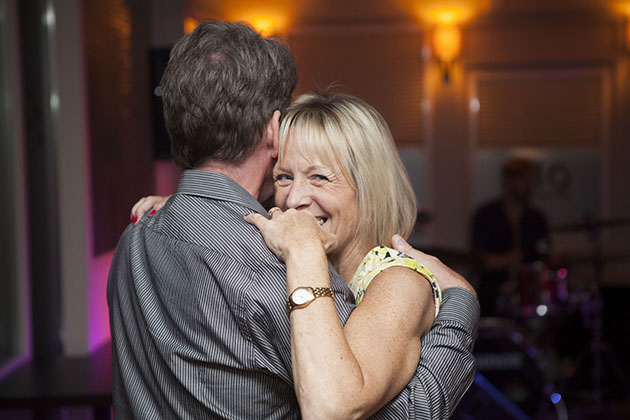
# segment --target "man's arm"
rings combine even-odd
[[[399,419],[446,419],[450,417],[461,399],[473,381],[475,373],[475,361],[472,351],[475,331],[479,317],[479,305],[472,294],[460,288],[450,288],[443,292],[443,304],[432,329],[423,339],[420,362],[413,377],[405,389],[371,418],[384,420]]]
[[[437,259],[412,248],[400,237],[396,235],[393,239],[394,248],[421,261],[434,273],[443,291],[443,304],[431,330],[423,339],[420,362],[413,378],[403,391],[372,417],[376,419],[445,419],[449,417],[474,379],[475,369],[475,360],[472,352],[475,333],[479,318],[479,305],[473,288],[465,279],[444,265]]]

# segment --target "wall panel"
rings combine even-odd
[[[92,204],[94,227],[94,254],[98,255],[113,248],[128,222],[131,205],[139,198],[153,192],[153,145],[150,124],[150,112],[149,55],[148,48],[150,33],[148,29],[149,16],[138,2],[127,2],[123,0],[84,0],[84,21],[85,45],[87,49],[87,74],[89,97],[89,127],[91,140]]]
[[[325,27],[307,31],[297,31],[289,34],[290,46],[297,60],[300,79],[296,93],[322,90],[332,86],[339,90],[358,96],[374,106],[384,117],[390,126],[395,140],[399,145],[420,145],[422,141],[422,126],[420,106],[423,96],[423,62],[421,54],[423,43],[422,34],[418,31],[390,29],[381,30],[377,27],[372,30],[334,30]]]

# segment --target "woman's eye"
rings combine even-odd
[[[329,181],[329,178],[327,176],[319,174],[315,174],[314,177],[316,180],[321,181]]]
[[[281,184],[285,184],[289,182],[292,178],[289,175],[285,174],[278,174],[274,176],[274,182],[277,182]]]

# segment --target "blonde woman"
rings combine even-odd
[[[308,305],[291,310],[292,354],[295,387],[303,414],[317,413],[322,400],[330,401],[335,408],[321,417],[354,418],[372,414],[399,392],[409,381],[419,364],[422,336],[429,328],[439,310],[441,293],[430,271],[421,263],[391,248],[393,234],[409,235],[415,222],[416,204],[412,188],[385,121],[375,109],[355,97],[343,95],[324,96],[304,95],[297,99],[283,118],[280,135],[278,164],[274,167],[275,201],[280,210],[272,210],[270,220],[256,213],[245,218],[260,229],[270,249],[287,264],[287,291],[289,295],[306,287],[326,289],[330,287],[326,254],[337,271],[349,284],[358,305],[343,329],[339,323],[332,299],[315,299]]]

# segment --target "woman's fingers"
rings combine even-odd
[[[152,196],[160,200],[154,202],[153,207],[153,211],[149,214],[152,215],[157,211],[161,209],[172,195],[167,195],[169,196]]]
[[[151,196],[147,197],[143,197],[132,209],[132,213],[131,215],[133,224],[136,224],[153,205],[152,203]]]
[[[276,256],[283,260],[289,255],[292,250],[299,248],[303,249],[309,246],[322,247],[326,252],[337,244],[337,239],[335,235],[324,231],[318,224],[313,215],[305,211],[299,211],[291,209],[284,212],[278,208],[272,208],[269,212],[269,218],[259,214],[248,214],[244,218],[247,222],[257,227],[263,236],[268,246]]]
[[[131,211],[130,212],[130,217],[134,215],[138,207],[145,201],[146,197],[141,197],[132,207]]]
[[[273,221],[258,213],[244,215],[244,220],[258,228],[270,250],[279,258],[284,261],[284,251],[289,245],[286,237],[288,233],[281,223],[277,220]],[[279,208],[275,211],[282,213]],[[269,213],[273,215],[273,211]]]
[[[136,224],[145,214],[145,213],[151,209],[153,209],[150,214],[151,217],[157,211],[162,208],[171,196],[150,196],[144,197],[139,200],[134,205],[131,210],[130,217],[132,223]]]
[[[147,198],[148,197],[143,197],[135,203],[132,208],[130,214],[130,219],[133,224],[136,224],[139,219],[138,215],[139,211],[139,210],[145,202]],[[142,216],[147,211],[145,210],[141,212]]]
[[[262,227],[263,223],[267,222],[269,220],[260,214],[256,213],[251,213],[244,216],[244,220],[249,223],[255,226],[260,230],[262,231]]]

